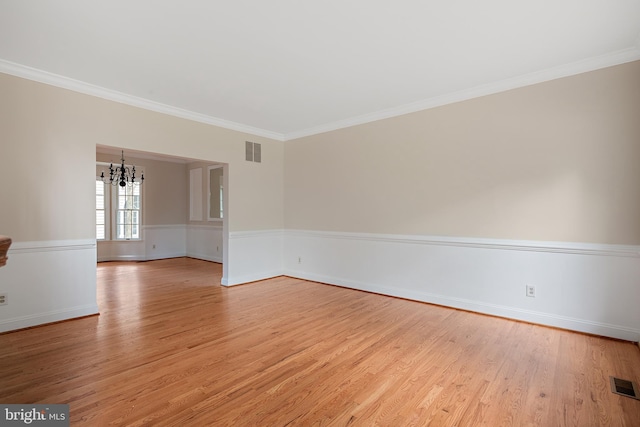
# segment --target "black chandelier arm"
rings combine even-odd
[[[136,178],[135,173],[136,171],[135,166],[129,167],[125,165],[124,154],[122,150],[121,165],[114,168],[112,162],[109,166],[109,180],[112,185],[118,185],[122,187],[126,186],[128,182],[132,184],[136,183]],[[104,170],[100,176],[101,180],[105,182]],[[144,174],[141,174],[139,185],[144,181]]]

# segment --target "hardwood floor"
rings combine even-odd
[[[640,382],[640,349],[632,344],[284,277],[231,288],[220,287],[221,265],[184,258],[140,263],[103,263],[98,266],[98,290],[101,315],[0,335],[0,403],[69,403],[72,425],[271,426],[299,425],[304,426],[640,426],[640,401],[610,393],[609,374]]]

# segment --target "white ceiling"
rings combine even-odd
[[[0,0],[0,71],[147,108],[239,130],[285,140],[391,116],[625,62],[640,59],[640,0],[396,0],[333,0],[315,1],[293,0],[181,0]]]

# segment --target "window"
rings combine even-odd
[[[116,186],[117,196],[116,223],[116,239],[123,239],[127,240],[134,239],[140,239],[140,195],[141,187],[139,183],[128,183],[124,186]]]
[[[98,177],[96,183],[96,240],[137,240],[141,239],[142,203],[142,186],[138,183],[133,184],[129,183],[123,187],[110,185],[101,181]],[[115,208],[113,210],[109,209],[111,205]]]

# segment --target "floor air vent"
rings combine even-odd
[[[637,386],[631,381],[613,377],[610,377],[611,388],[613,393],[632,398],[640,401],[640,399]]]

